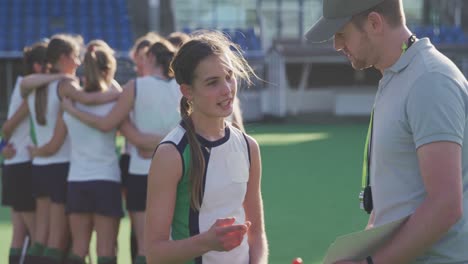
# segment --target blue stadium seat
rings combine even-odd
[[[124,51],[129,50],[131,49],[132,45],[132,38],[128,37],[121,36],[121,41],[122,45],[120,50]]]
[[[9,50],[22,50],[24,46],[24,44],[21,37],[20,36],[20,32],[13,32],[12,30],[10,37],[10,43]]]
[[[115,49],[121,48],[119,47],[121,46],[117,44],[118,41],[116,37],[117,36],[111,36],[106,39],[106,41],[108,44],[109,45]]]
[[[18,9],[18,10],[22,8],[22,4],[21,1],[12,1],[10,2],[11,4],[11,8],[14,9]]]
[[[82,36],[85,40],[86,42],[89,38],[89,33],[90,35],[88,28],[86,27],[80,27],[78,30],[78,31]]]
[[[9,8],[9,2],[7,1],[0,1],[0,7],[1,9],[5,9]]]
[[[120,29],[120,35],[128,37],[131,37],[132,36],[130,26],[126,24],[122,24],[122,27]]]
[[[110,18],[104,17],[99,13],[100,14],[96,14],[92,16],[93,23],[95,27],[99,27],[101,28],[106,26],[108,26],[104,24],[106,24],[106,20],[108,23],[109,19]]]
[[[76,31],[77,25],[77,21],[75,20],[75,16],[67,16],[65,20],[65,30],[68,31]]]
[[[32,19],[30,22],[25,21],[25,25],[24,23],[23,28],[22,32],[23,32],[25,37],[27,37],[31,35],[35,35],[37,31],[37,30],[33,25],[32,23],[34,23]]]
[[[0,16],[5,19],[7,19],[7,18],[9,14],[9,10],[8,6],[2,7],[1,5],[0,7]]]
[[[9,24],[9,22],[6,14],[2,14],[0,11],[0,28],[5,28],[6,30],[6,27],[5,26]],[[2,31],[5,32],[7,31]]]
[[[115,14],[114,10],[110,5],[109,7],[105,7],[101,10],[102,12],[101,16],[102,16],[108,19],[115,16]]]
[[[99,38],[106,41],[118,50],[128,50],[132,44],[133,37],[133,33],[131,29],[131,23],[128,14],[127,0],[0,0],[0,32],[8,32],[7,36],[0,39],[0,50],[15,50],[20,51],[24,45],[33,43],[42,37],[49,37],[53,34],[66,32],[80,34],[88,41],[95,38]],[[63,25],[60,24],[63,19]]]
[[[34,32],[33,34],[25,35],[24,41],[24,45],[31,45],[37,42],[39,38],[35,36]]]
[[[91,15],[93,19],[109,19],[108,17],[104,17],[102,11],[102,6],[98,5],[96,5],[91,8],[90,16]]]
[[[48,6],[44,4],[40,4],[42,5],[39,5],[39,8],[37,18],[40,19],[41,19],[47,16],[49,11],[47,7]]]
[[[48,31],[49,35],[53,35],[57,34],[64,33],[64,30],[63,30],[59,28],[53,28]]]
[[[41,28],[39,31],[39,38],[46,37],[50,38],[52,35],[48,28]]]
[[[248,49],[246,36],[245,35],[242,31],[241,29],[236,29],[234,33],[234,36],[233,41],[240,46],[243,51],[244,49],[244,51]]]
[[[103,27],[103,32],[107,35],[114,35],[117,30],[118,32],[118,29],[116,23],[108,23],[107,25]]]
[[[81,7],[79,8],[83,7],[87,7],[86,8],[89,6],[89,2],[86,0],[81,0],[77,2],[79,3],[77,4]]]
[[[94,27],[94,30],[92,30],[92,35],[94,39],[99,38],[99,39],[103,39],[104,37],[104,33],[102,29],[102,27]]]
[[[64,5],[63,7],[62,4],[61,0],[50,0],[50,14],[53,16],[60,16],[62,11],[64,9]]]
[[[89,9],[87,4],[84,4],[84,2],[80,2],[77,7],[76,9],[78,12],[79,16],[83,17],[85,16],[89,16],[90,14]]]
[[[39,9],[47,9],[49,5],[49,0],[36,0],[38,1],[34,1],[36,5],[40,6],[39,7]]]
[[[14,23],[11,24],[17,24],[21,21],[22,17],[21,12],[20,10],[14,10],[12,9],[8,15],[9,19]]]
[[[193,31],[188,27],[183,27],[182,29],[182,33],[183,32],[187,34],[189,34]]]
[[[64,4],[64,8],[62,10],[62,16],[63,16],[67,19],[71,18],[76,16],[76,12],[75,8],[73,4]]]
[[[37,11],[35,10],[37,10],[33,3],[31,2],[27,3],[26,3],[23,8],[23,14],[28,15],[26,16],[31,16],[35,15]]]
[[[468,45],[468,35],[466,34],[464,34],[459,40],[459,44],[466,45]]]
[[[130,19],[128,15],[129,14],[124,14],[126,15],[123,15],[119,17],[117,17],[119,22],[128,27],[130,26]]]
[[[114,9],[114,11],[116,11],[117,16],[121,16],[124,17],[128,15],[128,11],[125,9]]]
[[[249,28],[245,30],[246,37],[247,39],[247,43],[250,51],[251,50],[261,50],[261,44],[260,40],[256,34],[254,28]]]
[[[0,38],[0,51],[4,51],[7,50],[7,38],[3,37],[4,38]]]
[[[464,33],[462,28],[458,26],[459,27],[455,26],[451,28],[451,34],[454,39],[454,43],[457,44],[464,44]]]

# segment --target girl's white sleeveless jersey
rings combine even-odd
[[[60,99],[58,93],[58,87],[59,81],[53,81],[44,89],[47,89],[46,125],[38,125],[36,117],[35,104],[36,90],[31,93],[28,97],[28,105],[37,140],[37,143],[39,147],[48,143],[52,138],[57,120],[60,110]],[[35,157],[32,163],[36,165],[44,165],[58,163],[69,162],[70,156],[70,147],[69,136],[67,135],[64,142],[57,152],[50,156],[46,157]]]
[[[216,141],[210,141],[198,136],[205,160],[205,177],[202,185],[204,192],[199,212],[190,208],[191,190],[189,177],[190,155],[190,147],[188,143],[185,129],[179,125],[168,134],[161,144],[171,144],[175,146],[182,157],[183,167],[182,177],[178,184],[176,201],[171,229],[171,238],[175,240],[184,239],[205,232],[220,218],[235,217],[237,223],[245,223],[245,213],[243,205],[247,189],[247,184],[249,180],[250,152],[246,136],[239,130],[230,125],[226,127],[224,137]],[[240,246],[228,252],[221,252],[211,251],[189,263],[216,264],[220,263],[227,264],[249,264],[249,247],[246,235]]]
[[[120,172],[115,142],[116,128],[106,133],[89,126],[67,113],[64,113],[64,119],[67,126],[71,141],[71,155],[70,168],[68,177],[68,181],[82,181],[105,180],[109,181],[120,182]],[[114,102],[99,105],[89,106],[76,103],[75,106],[78,110],[100,116],[104,116],[108,114],[116,103]]]
[[[154,76],[144,76],[146,77],[137,78],[135,82],[135,96],[133,116],[133,122],[138,130],[145,133],[154,134],[158,134],[164,136],[177,126],[180,120],[180,115],[179,106],[182,95],[180,91],[179,86],[174,79],[166,80],[160,79]],[[144,159],[140,157],[136,148],[132,148],[130,158],[129,173],[139,175],[147,175],[150,167],[151,159]]]
[[[27,147],[28,145],[32,145],[32,141],[30,135],[30,126],[28,117],[21,121],[13,132],[8,142],[14,145],[16,152],[15,156],[11,159],[5,159],[4,162],[5,165],[21,163],[26,162],[31,160]],[[11,97],[8,112],[8,120],[12,117],[21,105],[23,101],[20,91],[20,84],[23,77],[18,77]]]
[[[11,135],[10,139],[7,141],[13,145],[16,151],[16,155],[10,159],[6,159],[3,161],[5,165],[14,164],[30,161],[32,159],[30,158],[27,146],[32,145],[31,137],[29,134],[30,129],[28,117],[24,119],[24,120],[20,122]],[[23,99],[21,96],[20,86],[22,77],[17,77],[15,87],[13,90],[13,94],[11,95],[10,104],[8,108],[8,120],[12,117],[21,105],[23,103]]]

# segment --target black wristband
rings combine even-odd
[[[373,260],[371,256],[367,256],[369,257],[366,257],[367,264],[374,264]]]

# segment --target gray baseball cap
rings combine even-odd
[[[375,6],[384,1],[385,0],[323,0],[323,16],[309,29],[305,35],[305,38],[310,42],[323,42],[332,38],[336,32],[342,28],[353,16],[358,14]]]

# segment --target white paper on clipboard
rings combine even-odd
[[[338,237],[335,242],[330,245],[324,258],[323,264],[332,264],[341,260],[362,260],[373,253],[385,242],[408,217],[408,216],[405,217],[372,229],[360,231],[342,236]]]

